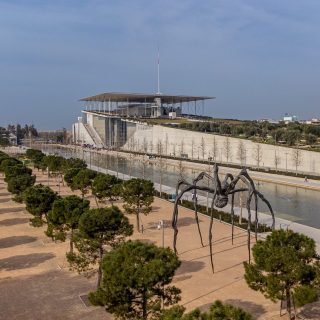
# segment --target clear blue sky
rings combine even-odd
[[[216,117],[239,118],[280,118],[286,111],[296,114],[301,118],[320,116],[320,0],[160,0],[86,0],[0,0],[0,125],[17,122],[34,124],[41,129],[69,128],[81,111],[79,98],[101,92],[114,91],[141,92],[157,92],[156,64],[157,47],[160,46],[161,74],[161,92],[171,94],[213,95],[218,98],[207,105],[208,114]]]

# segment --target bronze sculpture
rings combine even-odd
[[[172,224],[174,231],[174,238],[173,243],[174,251],[177,253],[176,245],[178,232],[177,221],[178,223],[178,204],[182,197],[186,192],[193,191],[193,200],[195,213],[195,217],[202,247],[203,243],[199,222],[197,207],[197,190],[205,191],[212,195],[211,209],[209,231],[209,241],[210,255],[212,271],[214,272],[212,245],[212,237],[213,211],[214,207],[221,209],[227,205],[229,200],[229,195],[231,195],[231,213],[232,235],[232,243],[233,245],[234,233],[234,197],[237,192],[247,192],[247,197],[246,206],[248,214],[247,241],[249,260],[249,264],[251,259],[251,254],[250,250],[251,246],[251,202],[254,198],[255,222],[255,236],[257,240],[258,220],[258,200],[259,198],[268,206],[272,219],[271,229],[274,230],[275,226],[275,216],[269,201],[257,190],[253,181],[245,168],[241,170],[239,174],[235,177],[228,172],[221,183],[218,173],[218,165],[215,164],[213,170],[213,176],[211,176],[205,172],[202,172],[193,180],[192,185],[183,179],[179,180],[176,189],[176,196],[173,213]],[[212,184],[212,186],[198,185],[206,177]],[[245,187],[237,188],[237,183],[241,181],[244,183]]]

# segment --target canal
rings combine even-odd
[[[123,174],[134,177],[138,177],[148,179],[156,183],[162,182],[163,186],[175,187],[178,180],[181,176],[187,180],[191,181],[200,171],[166,163],[165,160],[150,161],[145,157],[138,157],[133,155],[125,157],[120,154],[100,154],[95,152],[91,152],[86,151],[55,147],[51,147],[42,151],[61,155],[66,158],[73,157],[83,158],[87,163],[92,165],[117,172],[120,179]],[[316,228],[320,228],[320,207],[319,202],[320,192],[296,187],[282,185],[274,183],[260,181],[255,184],[259,190],[270,202],[275,212],[276,216],[287,220]],[[259,212],[269,213],[266,207],[260,200],[259,205]],[[239,205],[240,199],[238,195],[235,200],[235,206]]]

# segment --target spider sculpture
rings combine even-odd
[[[203,247],[203,241],[199,224],[197,208],[197,190],[205,191],[212,195],[212,199],[210,211],[209,238],[209,246],[212,271],[214,272],[212,245],[212,237],[213,211],[214,207],[221,209],[227,205],[229,201],[229,195],[231,195],[231,211],[232,237],[232,243],[233,245],[234,233],[234,197],[237,192],[247,192],[247,197],[246,206],[248,214],[247,239],[247,243],[249,258],[249,264],[251,259],[251,203],[254,199],[255,220],[254,218],[255,233],[255,237],[257,240],[258,222],[258,199],[260,198],[267,206],[271,214],[272,220],[271,228],[274,229],[275,225],[275,216],[269,201],[257,190],[253,181],[249,175],[246,169],[242,169],[238,175],[234,177],[231,173],[227,173],[223,181],[220,181],[218,174],[218,166],[214,164],[213,172],[213,176],[211,176],[205,172],[202,172],[194,179],[192,185],[183,179],[178,181],[176,188],[176,196],[173,213],[172,224],[174,231],[174,238],[173,243],[174,251],[177,253],[176,245],[177,241],[178,229],[177,225],[178,219],[178,205],[183,195],[187,192],[193,191],[193,200],[195,213],[195,217],[200,238],[201,244]],[[198,185],[205,177],[210,181],[212,186]],[[237,184],[242,180],[244,187],[237,187]]]

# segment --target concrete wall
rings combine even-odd
[[[79,144],[88,144],[93,145],[95,144],[93,140],[88,132],[85,127],[83,123],[79,122],[81,123],[74,123],[73,126],[72,130],[73,134],[73,142]]]
[[[163,154],[179,156],[182,153],[187,154],[188,158],[201,159],[215,158],[216,161],[235,164],[276,169],[285,171],[288,170],[301,172],[320,175],[320,153],[278,146],[257,143],[247,140],[185,130],[165,127],[156,125],[152,126],[137,123],[134,133],[130,129],[130,138],[124,146],[124,149],[129,150],[142,151],[147,148],[147,152],[157,152],[160,144]]]
[[[189,158],[207,160],[209,156],[219,162],[225,163],[236,164],[245,166],[269,168],[284,171],[296,171],[311,174],[320,175],[320,153],[279,146],[257,143],[247,140],[197,132],[155,125],[151,126],[142,123],[132,122],[122,122],[126,127],[126,141],[122,149],[152,153],[158,153],[160,148],[163,154],[177,156],[184,154]],[[81,143],[94,144],[94,142],[83,124],[75,123],[73,126],[74,142]],[[114,129],[118,133],[121,127],[112,123],[112,135],[118,139],[119,147],[124,141],[125,137],[119,136],[119,134],[114,135]],[[87,121],[88,125],[94,125],[93,117],[88,117]],[[106,137],[110,136],[107,131]]]
[[[100,137],[100,138],[105,145],[106,143],[106,118],[97,116],[93,116],[92,119],[93,126],[96,131]]]

